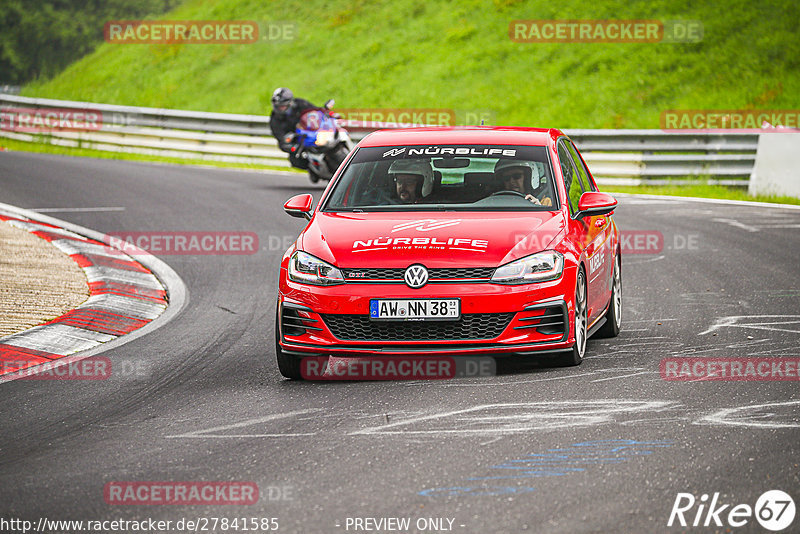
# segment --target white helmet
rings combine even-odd
[[[495,165],[494,172],[498,173],[504,170],[512,168],[520,168],[524,170],[526,177],[525,179],[535,191],[537,189],[542,185],[543,174],[536,162],[519,160],[501,159]]]
[[[418,175],[423,178],[421,190],[421,196],[424,197],[430,195],[433,189],[433,171],[429,161],[425,160],[411,159],[401,159],[393,162],[388,171],[390,176],[397,174],[405,174]]]

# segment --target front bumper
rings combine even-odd
[[[560,279],[543,283],[515,286],[486,283],[454,283],[430,284],[421,289],[413,290],[401,284],[368,284],[350,283],[327,287],[310,286],[289,281],[282,268],[278,304],[278,326],[282,351],[300,356],[325,355],[354,356],[427,355],[468,355],[473,354],[516,355],[568,350],[574,343],[574,305],[575,269],[566,269]],[[369,321],[369,300],[378,298],[460,298],[462,317],[458,322],[407,321],[373,322]]]

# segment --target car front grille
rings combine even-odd
[[[353,268],[349,269],[342,269],[344,277],[347,282],[354,283],[379,280],[398,282],[403,282],[404,278],[405,268],[361,268],[357,269]],[[490,280],[494,272],[495,268],[489,267],[479,267],[477,268],[434,268],[428,269],[429,277],[429,281],[448,280],[461,280],[465,279],[486,281]]]
[[[479,313],[475,314],[463,314],[458,321],[372,321],[367,315],[351,314],[322,314],[321,317],[336,338],[343,340],[358,341],[434,341],[494,339],[502,333],[513,318],[514,313]]]

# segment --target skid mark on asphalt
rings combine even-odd
[[[639,368],[622,367],[618,368],[600,369],[591,372],[572,374],[564,374],[559,376],[514,380],[500,382],[485,380],[473,380],[465,381],[455,380],[451,382],[438,385],[445,388],[456,387],[465,387],[463,388],[478,387],[482,388],[514,385],[561,380],[567,380],[579,377],[590,376],[594,376],[603,373],[628,373],[633,370],[640,370]],[[403,387],[420,386],[428,385],[430,381],[421,380],[423,381],[412,381],[404,382],[399,386]],[[584,359],[589,359],[594,358],[594,356],[588,356]]]
[[[415,417],[402,421],[354,431],[348,435],[454,435],[495,437],[501,434],[527,433],[533,431],[554,430],[578,426],[591,426],[616,422],[625,415],[641,412],[653,413],[674,407],[677,403],[665,401],[636,401],[621,399],[610,399],[594,401],[564,401],[521,403],[487,404],[456,410]]]
[[[612,377],[597,379],[590,381],[593,383],[606,381],[627,378],[648,374],[660,374],[655,371],[651,371],[641,370],[641,371],[630,374]]]
[[[777,402],[722,409],[699,419],[693,424],[706,425],[717,425],[772,429],[800,428],[800,400]]]
[[[760,230],[757,228],[752,226],[733,219],[718,218],[714,218],[713,221],[723,223],[739,229],[744,230],[750,232],[757,232]]]
[[[673,423],[773,429],[800,428],[800,400],[722,408],[702,407],[698,409],[688,407],[676,401],[616,399],[592,400],[486,404],[439,412],[377,412],[370,414],[363,412],[333,412],[325,408],[312,408],[285,412],[164,437],[171,439],[201,439],[290,438],[320,435],[336,438],[402,437],[408,443],[432,444],[444,437],[482,438],[480,444],[487,445],[507,437],[538,432],[609,425],[624,427]],[[333,416],[340,424],[331,426],[330,420]],[[241,432],[248,427],[255,427],[252,433]]]
[[[275,423],[281,420],[303,415],[313,412],[318,412],[323,410],[319,408],[306,409],[271,415],[254,419],[250,419],[236,423],[200,430],[193,431],[182,434],[165,436],[168,438],[215,438],[219,439],[236,438],[290,437],[307,436],[311,436],[316,434],[316,432],[306,433],[289,432],[273,433],[245,434],[223,434],[228,431],[266,423]]]

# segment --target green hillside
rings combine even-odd
[[[663,109],[800,109],[800,2],[788,0],[761,3],[744,0],[726,2],[666,1],[508,0],[455,2],[432,0],[422,3],[409,0],[378,1],[264,0],[189,0],[162,19],[285,21],[296,23],[298,36],[291,41],[233,45],[186,44],[180,45],[104,44],[51,80],[25,86],[23,95],[145,106],[240,113],[266,113],[272,88],[288,85],[297,94],[318,103],[334,96],[338,108],[447,108],[461,111],[492,110],[497,124],[575,128],[658,128]],[[509,22],[516,19],[615,19],[700,20],[705,35],[700,43],[515,43],[508,37]]]

